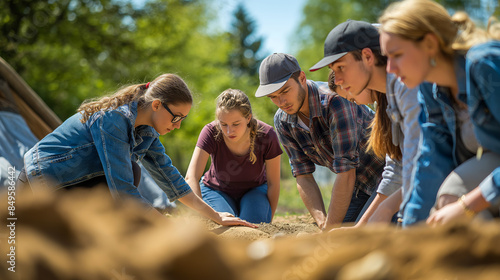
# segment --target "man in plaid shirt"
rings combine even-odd
[[[366,151],[370,130],[370,126],[374,113],[367,107],[354,104],[330,91],[326,83],[318,83],[308,80],[294,57],[288,54],[274,53],[263,60],[259,71],[260,85],[256,93],[256,97],[268,96],[279,108],[274,117],[274,124],[280,140],[289,157],[293,175],[296,179],[298,191],[305,205],[321,229],[328,229],[339,225],[343,222],[354,222],[371,196],[375,192],[383,171],[384,161],[378,158],[372,153]],[[330,207],[326,213],[320,190],[312,174],[315,170],[315,164],[327,167],[333,172],[337,174],[332,191]]]

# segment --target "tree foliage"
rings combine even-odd
[[[262,45],[263,39],[255,35],[255,21],[250,18],[249,17],[242,3],[240,3],[237,7],[234,13],[232,28],[230,32],[233,43],[235,47],[233,51],[229,55],[231,68],[237,76],[248,75],[253,78],[258,77],[258,70],[262,59],[258,58],[258,53]]]
[[[396,0],[308,0],[303,10],[304,15],[301,23],[298,29],[298,43],[301,47],[297,55],[297,58],[304,69],[308,69],[323,57],[324,41],[329,32],[337,25],[349,19],[366,21],[375,23],[386,7]],[[458,0],[442,0],[438,2],[448,9],[450,14],[460,10],[466,11],[479,24],[484,26],[489,16],[496,14],[500,14],[500,9],[497,0],[474,1]],[[308,78],[315,80],[326,80],[328,76],[328,69],[326,68],[313,73],[307,72]]]
[[[234,12],[232,28],[228,31],[212,28],[218,21],[221,2],[217,0],[145,0],[143,5],[136,6],[129,0],[9,0],[0,2],[0,56],[10,63],[62,120],[68,118],[84,100],[112,93],[123,85],[150,81],[161,73],[175,73],[184,78],[195,95],[195,103],[187,119],[182,122],[182,129],[170,133],[161,139],[174,163],[182,172],[186,170],[199,133],[204,125],[215,118],[215,98],[228,87],[242,89],[250,98],[255,116],[271,125],[276,107],[267,98],[255,99],[254,94],[259,82],[257,74],[261,59],[259,52],[264,39],[256,33],[254,21],[240,4]],[[323,43],[326,36],[333,27],[349,18],[374,22],[391,0],[309,0],[303,10],[304,16],[296,36],[298,53],[294,53],[304,70],[310,67],[323,56]],[[442,0],[443,4],[451,9],[464,9],[472,15],[491,15],[495,9],[499,15],[498,5],[494,0],[476,1]],[[315,80],[326,80],[327,72],[310,73],[306,70],[308,77]]]
[[[103,0],[10,0],[0,2],[0,42],[0,55],[12,65],[58,116],[63,120],[75,113],[76,109],[84,100],[112,93],[125,84],[148,82],[162,73],[176,73],[185,79],[195,96],[195,103],[187,119],[182,122],[182,129],[170,133],[162,138],[168,154],[182,173],[187,167],[199,133],[204,125],[214,119],[215,99],[226,88],[238,88],[247,93],[255,103],[253,96],[258,79],[254,73],[261,61],[255,56],[262,42],[254,33],[253,21],[242,8],[237,11],[239,18],[234,21],[241,26],[229,32],[208,30],[217,18],[214,0],[150,0],[139,6],[135,6],[129,1]],[[255,109],[255,114],[268,123],[272,123],[272,111],[267,101],[263,101],[268,105]],[[235,57],[228,55],[246,51],[247,55],[238,61],[241,74],[233,71]]]

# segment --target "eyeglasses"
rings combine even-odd
[[[171,121],[172,123],[176,123],[183,120],[188,116],[186,115],[187,116],[182,116],[173,114],[173,113],[166,105],[162,103],[163,106],[173,117]]]

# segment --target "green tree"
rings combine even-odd
[[[263,42],[262,38],[256,36],[255,21],[251,19],[245,9],[244,5],[240,2],[235,11],[232,26],[230,32],[235,48],[229,55],[230,63],[233,73],[237,76],[247,75],[251,77],[258,77],[258,69],[262,60],[259,56],[259,51]]]
[[[348,19],[359,20],[370,22],[377,22],[378,18],[389,4],[396,1],[392,0],[309,0],[303,10],[304,15],[301,23],[299,26],[297,40],[296,44],[300,46],[297,58],[305,70],[313,65],[323,57],[324,40],[331,30],[337,25]],[[481,25],[485,26],[488,18],[496,12],[500,14],[498,2],[494,0],[478,1],[454,0],[441,0],[440,3],[448,9],[450,14],[460,10],[464,10],[475,20]],[[326,80],[328,76],[328,68],[324,68],[316,72],[308,73],[308,78],[315,80]]]
[[[0,40],[8,43],[0,45],[1,56],[14,67],[56,113],[63,119],[74,113],[76,107],[85,99],[111,88],[119,80],[128,74],[127,68],[120,65],[124,59],[120,50],[133,47],[134,43],[130,35],[133,27],[123,19],[134,18],[137,14],[130,4],[109,0],[84,0],[38,1],[14,0],[0,3],[1,31]]]

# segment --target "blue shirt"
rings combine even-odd
[[[166,194],[171,201],[176,200],[192,191],[178,171],[173,165],[158,137],[160,136],[152,127],[143,125],[134,128],[135,120],[137,116],[137,103],[133,102],[111,110],[95,112],[85,123],[81,123],[81,113],[76,113],[55,130],[40,141],[24,155],[24,163],[27,177],[31,184],[40,184],[60,188],[78,183],[99,176],[105,175],[111,194],[116,198],[125,193],[142,199],[137,189],[133,184],[133,177],[131,161],[140,161],[149,172],[155,181]]]
[[[500,154],[500,41],[491,41],[486,43],[475,46],[468,51],[466,58],[467,100],[469,112],[473,123],[476,136],[480,145],[486,149],[495,153]],[[497,167],[487,179],[483,181],[480,185],[481,190],[486,200],[492,204],[496,204],[500,202],[500,167]]]
[[[450,88],[443,87],[425,82],[420,85],[420,89],[418,97],[422,108],[419,118],[421,130],[421,137],[419,146],[415,160],[413,183],[406,204],[401,206],[404,210],[403,215],[403,226],[411,225],[420,221],[424,221],[429,215],[431,209],[435,204],[437,193],[444,180],[458,165],[462,163],[457,155],[456,113],[452,104],[452,99]],[[458,97],[461,101],[466,102],[465,56],[458,55],[454,58],[455,72],[458,84]]]
[[[308,174],[315,172],[315,164],[326,167],[337,174],[356,168],[356,179],[355,188],[363,190],[366,194],[371,194],[376,188],[380,180],[384,165],[384,160],[377,157],[372,152],[366,152],[367,142],[370,132],[370,125],[375,113],[365,106],[359,106],[339,96],[325,87],[319,87],[314,81],[307,81],[309,108],[310,113],[309,130],[304,129],[297,123],[298,119],[296,114],[290,115],[279,109],[275,115],[274,122],[279,138],[289,157],[293,176]]]

